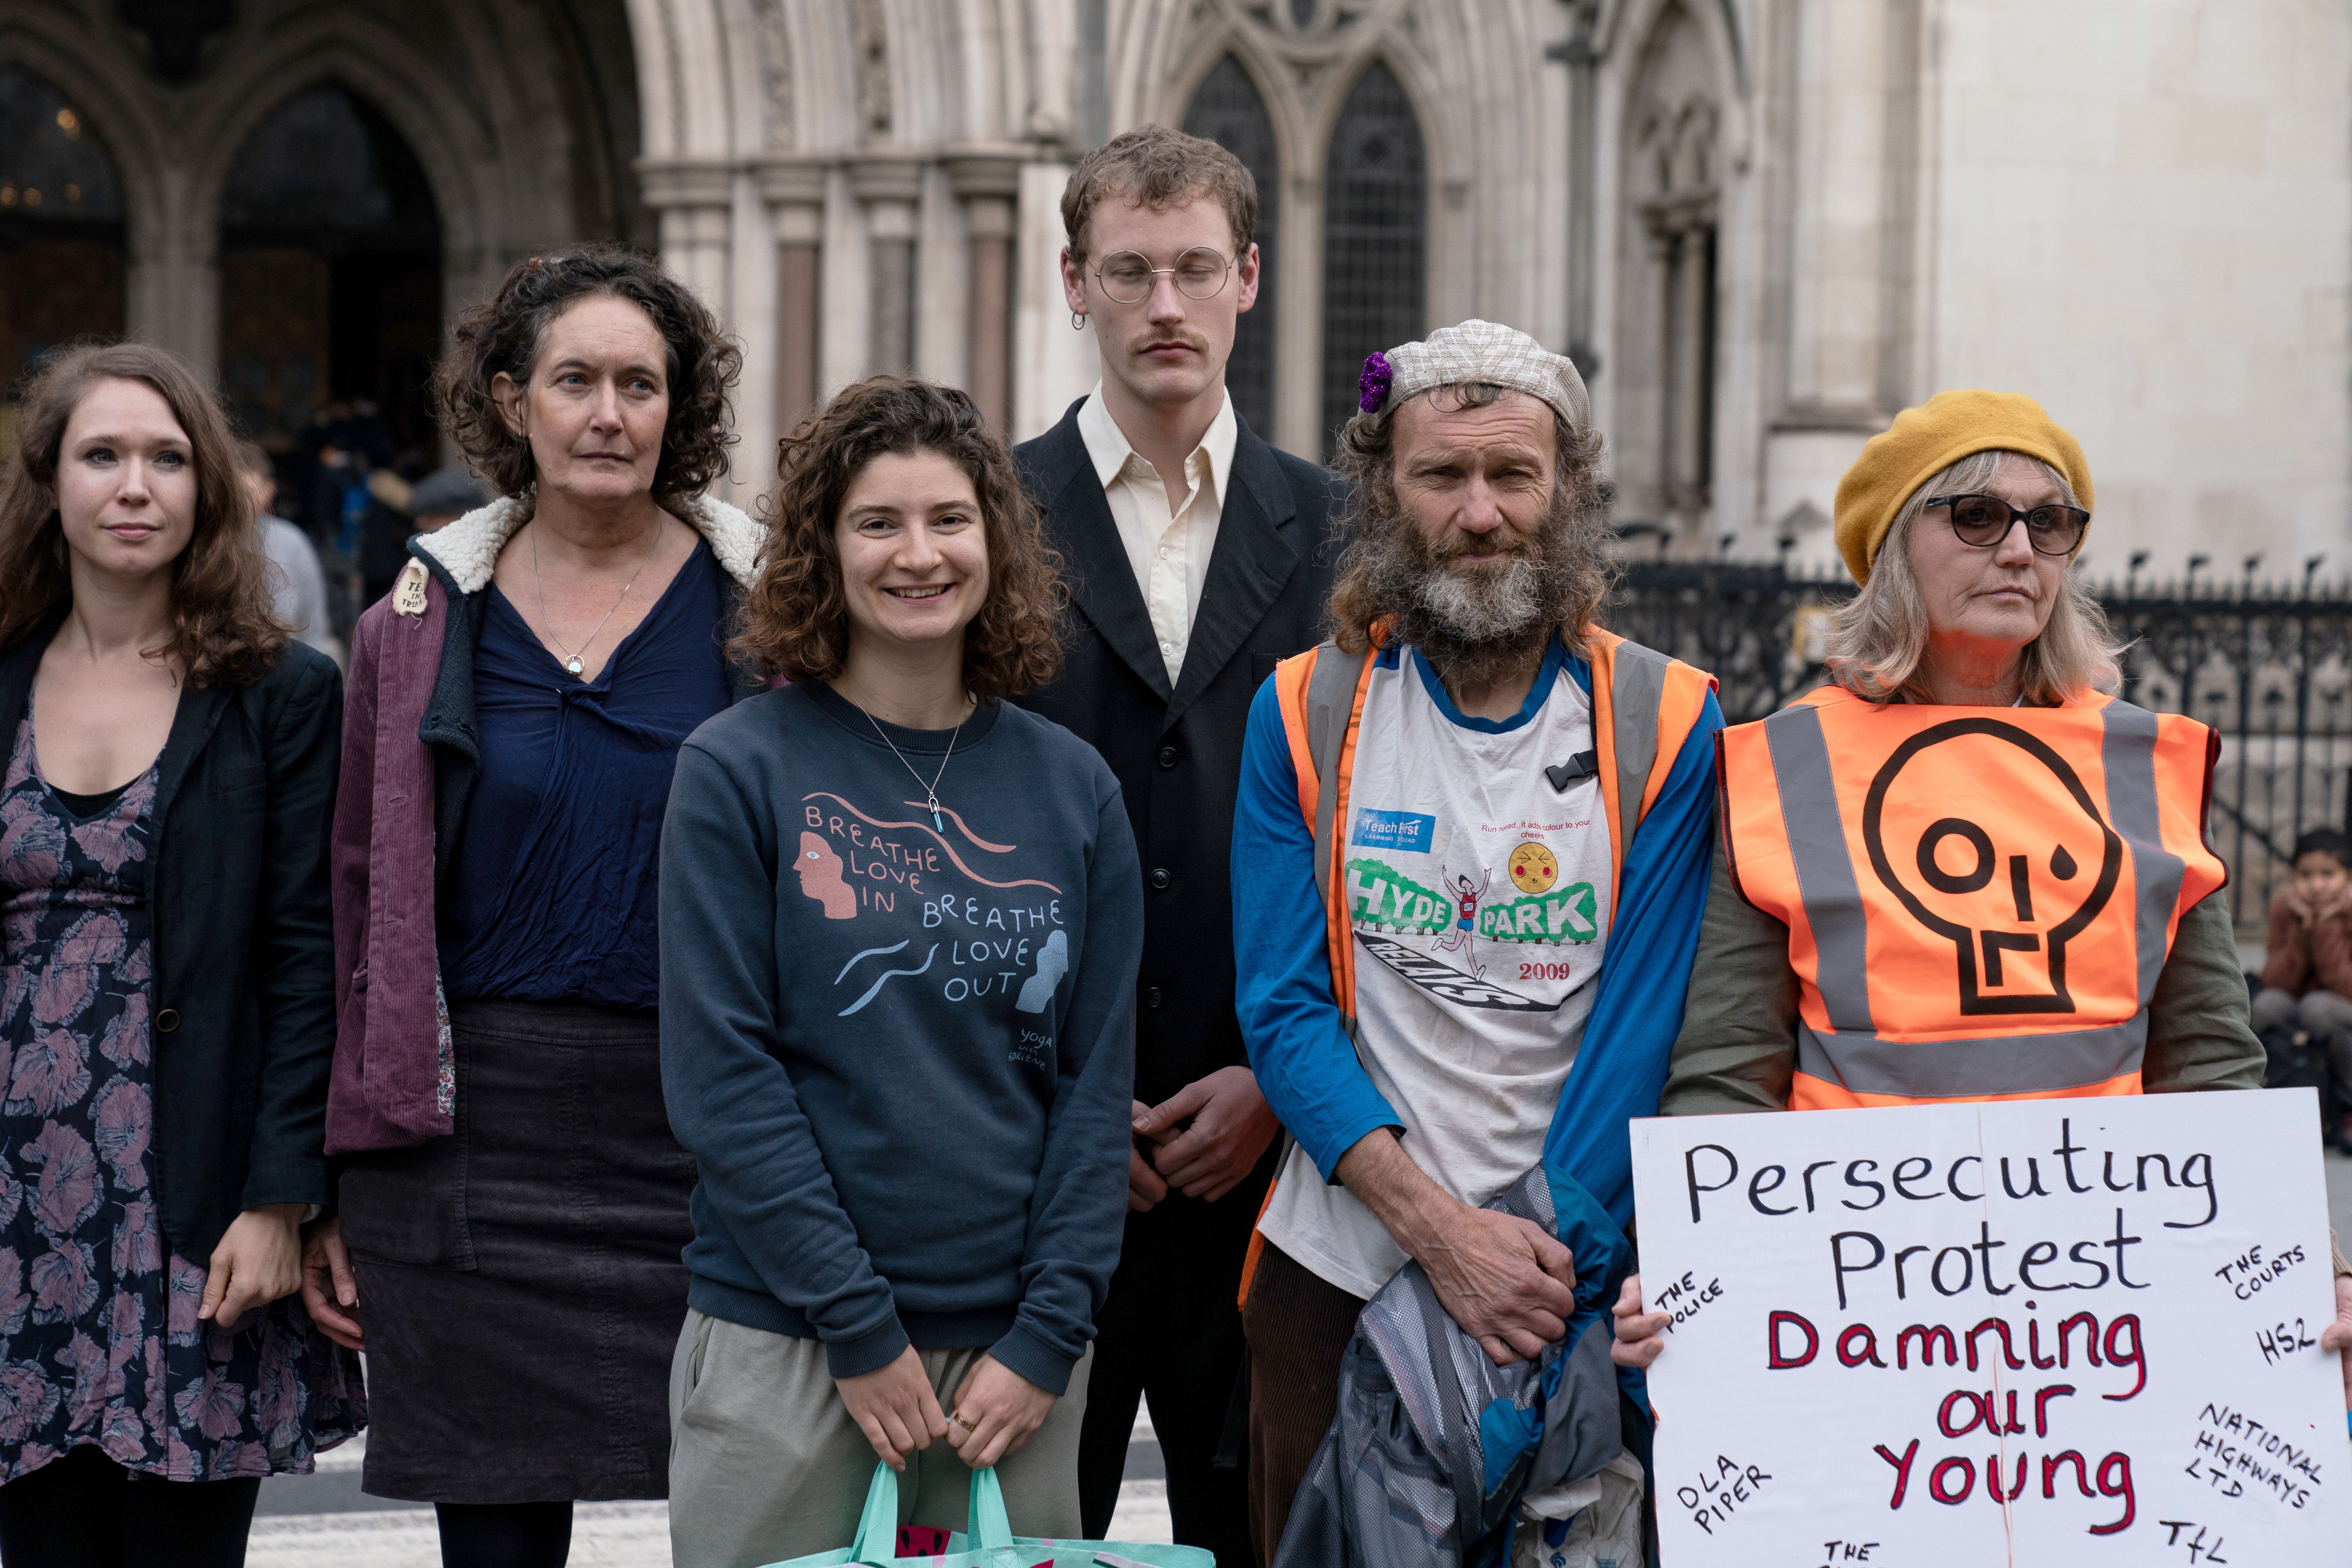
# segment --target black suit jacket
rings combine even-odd
[[[341,734],[341,678],[327,656],[292,642],[275,666],[251,683],[184,689],[159,763],[150,904],[155,967],[151,1032],[154,1096],[153,1181],[163,1231],[174,1252],[202,1267],[237,1213],[260,1205],[329,1201],[322,1128],[334,1034],[333,957],[327,855]],[[12,741],[60,613],[0,658],[0,745]]]
[[[1026,489],[1043,511],[1047,540],[1062,555],[1072,602],[1064,637],[1065,666],[1059,679],[1020,700],[1096,746],[1120,782],[1146,876],[1146,942],[1138,984],[1136,1098],[1151,1105],[1216,1069],[1247,1062],[1235,1014],[1229,854],[1244,731],[1253,697],[1278,661],[1318,642],[1341,541],[1334,534],[1345,491],[1329,471],[1276,450],[1240,425],[1216,540],[1180,677],[1171,690],[1144,599],[1077,425],[1075,403],[1056,427],[1013,452]],[[1266,1168],[1244,1193],[1238,1190],[1217,1205],[1252,1221]]]

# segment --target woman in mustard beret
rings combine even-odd
[[[2094,487],[2080,447],[2027,396],[1958,390],[1903,413],[1866,447],[1837,491],[1835,535],[1861,591],[1838,610],[1829,652],[1832,682],[1769,718],[1726,731],[1723,839],[1695,973],[1662,1107],[1666,1114],[1940,1102],[2028,1093],[2094,1095],[2261,1085],[2265,1057],[2251,1030],[2220,863],[2203,841],[2211,739],[2203,724],[2120,701],[2118,648],[2096,601],[2069,567],[2087,534]],[[1967,1037],[2041,1037],[2032,1052],[1967,1050]],[[1951,1043],[1932,1054],[1885,1047],[1925,1038]],[[2140,952],[2145,932],[2165,950]]]
[[[1866,446],[1836,495],[1835,538],[1861,591],[1838,611],[1828,651],[1832,682],[1769,718],[1724,731],[1721,841],[1681,1031],[1673,1050],[1661,1113],[1676,1115],[2261,1088],[2264,1067],[2205,821],[2214,742],[2205,725],[2120,700],[2119,648],[2095,600],[2070,569],[2092,523],[2093,483],[2080,446],[2031,398],[1954,390],[1903,413]],[[1620,1363],[1646,1366],[1663,1348],[1663,1316],[1643,1313],[1636,1281],[1617,1306]],[[2338,1255],[2338,1305],[2352,1323],[2352,1280]]]

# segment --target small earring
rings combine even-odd
[[[1070,320],[1072,331],[1085,331],[1087,318],[1084,313],[1074,310],[1070,314]]]

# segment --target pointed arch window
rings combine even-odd
[[[1264,438],[1273,438],[1277,300],[1276,263],[1280,199],[1279,159],[1273,123],[1262,96],[1238,60],[1230,53],[1221,58],[1196,91],[1181,122],[1185,132],[1219,142],[1248,169],[1257,187],[1259,207],[1255,238],[1260,251],[1259,294],[1252,310],[1240,317],[1225,378],[1237,415]]]
[[[426,392],[441,323],[442,246],[437,211],[425,171],[402,134],[373,103],[331,82],[306,89],[280,102],[247,133],[231,163],[221,198],[221,365],[225,387],[240,422],[280,464],[281,502],[292,515],[348,547],[350,522],[311,514],[324,507],[315,470],[319,442],[365,451],[372,464],[429,460],[438,442]]]
[[[116,163],[76,105],[48,82],[18,68],[0,67],[0,399],[53,348],[84,335],[121,336],[125,327],[126,259],[123,198]]]
[[[1385,63],[1374,63],[1357,82],[1341,110],[1329,144],[1325,178],[1321,426],[1326,453],[1333,449],[1337,431],[1357,406],[1359,373],[1365,355],[1421,336],[1426,312],[1427,184],[1423,137],[1403,85]]]

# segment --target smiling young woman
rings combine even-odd
[[[301,1225],[330,1195],[320,1132],[333,1026],[325,825],[334,796],[341,689],[334,665],[275,622],[260,540],[221,411],[185,366],[159,349],[123,343],[67,350],[27,389],[20,446],[0,493],[0,732],[9,748],[0,806],[0,1361],[11,1370],[0,1457],[0,1556],[9,1563],[240,1563],[261,1476],[310,1470],[312,1454],[362,1426],[358,1358],[330,1344],[296,1299]]]
[[[698,1163],[688,1313],[672,1369],[671,1523],[679,1563],[763,1563],[835,1545],[853,1530],[877,1457],[898,1469],[917,1521],[961,1530],[972,1468],[998,1465],[1012,1517],[1025,1534],[1079,1533],[1076,1454],[1095,1323],[1118,1250],[1125,1201],[1134,983],[1143,921],[1136,847],[1116,782],[1097,753],[1066,731],[1007,702],[1055,668],[1054,563],[1004,451],[961,391],[878,376],[848,388],[782,446],[774,528],[736,647],[762,669],[793,681],[706,722],[683,749],[662,840],[662,1072],[672,1122]]]

